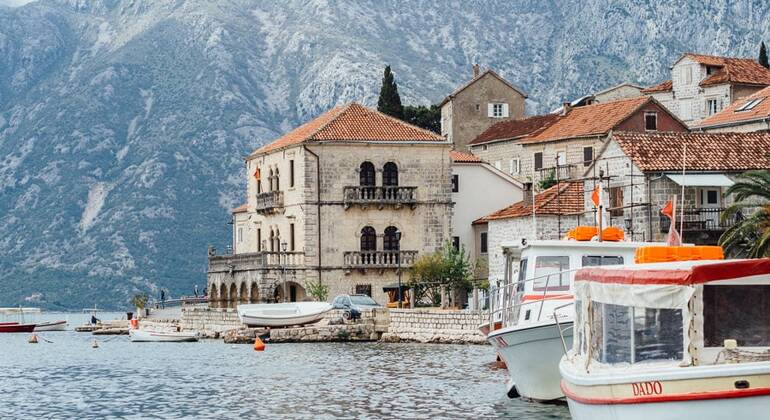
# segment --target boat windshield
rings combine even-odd
[[[638,363],[648,361],[683,360],[683,326],[682,311],[678,309],[645,308],[593,302],[590,309],[591,347],[591,356],[594,360],[605,363]]]
[[[560,291],[569,290],[570,284],[570,274],[563,272],[570,269],[569,256],[536,256],[534,278],[534,291],[541,291],[546,290],[549,291]]]
[[[520,261],[518,277],[517,291],[522,293],[525,289],[525,283],[527,271],[527,261],[529,261],[525,258]]]

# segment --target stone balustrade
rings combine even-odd
[[[270,191],[258,194],[256,198],[256,205],[255,210],[259,213],[272,213],[277,211],[283,208],[284,204],[284,196],[282,191]]]
[[[347,268],[397,268],[400,262],[400,267],[410,267],[415,261],[418,251],[349,251],[344,253],[344,266]]]
[[[364,205],[396,205],[394,206],[408,205],[412,206],[416,205],[416,191],[417,187],[407,186],[346,186],[343,191],[345,208],[347,208],[354,204]]]

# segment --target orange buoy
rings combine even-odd
[[[257,336],[255,339],[254,348],[255,351],[264,351],[266,347],[265,343]]]
[[[36,344],[38,343],[38,339],[37,335],[33,333],[30,337],[28,341],[29,343]]]
[[[138,319],[134,318],[130,320],[131,328],[134,329],[138,329]]]

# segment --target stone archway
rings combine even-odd
[[[237,304],[238,300],[238,292],[235,283],[231,283],[229,290],[228,305],[229,308],[235,308]]]
[[[259,301],[259,289],[258,285],[256,281],[255,281],[251,283],[249,298],[249,302],[252,303],[258,303]]]
[[[306,290],[303,286],[296,282],[288,281],[285,285],[285,289],[288,297],[287,301],[292,302],[304,301],[307,296]],[[284,283],[279,283],[276,287],[274,293],[274,297],[276,302],[284,302]]]
[[[246,282],[241,282],[239,290],[239,298],[238,302],[241,303],[248,303],[249,299],[248,294],[249,290],[248,290]]]
[[[209,307],[216,308],[218,307],[218,298],[219,300],[218,291],[216,284],[212,283],[208,291],[208,297]]]
[[[228,292],[227,285],[223,283],[223,284],[220,285],[219,290],[218,307],[223,308],[227,308]]]

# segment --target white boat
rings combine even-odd
[[[58,321],[53,321],[38,323],[35,327],[34,332],[48,331],[65,331],[67,326],[67,320],[60,320]]]
[[[198,341],[198,333],[190,331],[156,331],[137,329],[129,329],[129,335],[130,341],[135,342],[191,342]]]
[[[576,273],[576,343],[560,362],[562,384],[573,419],[639,420],[646,419],[666,420],[688,418],[702,420],[763,418],[770,405],[770,303],[770,258],[758,260],[705,261],[685,261],[645,264],[627,267],[584,269]]]
[[[544,402],[562,399],[564,395],[561,390],[558,364],[567,347],[572,346],[572,324],[574,317],[574,308],[570,304],[574,299],[572,286],[575,270],[588,266],[632,264],[636,248],[650,243],[614,241],[539,240],[518,244],[503,244],[503,253],[506,257],[506,276],[501,286],[491,290],[491,300],[490,321],[480,327],[483,331],[493,322],[497,328],[488,333],[487,337],[505,363],[515,392],[509,391],[508,395],[518,395],[525,399]],[[561,336],[554,316],[558,316],[562,332]]]
[[[282,327],[307,324],[316,322],[322,319],[325,313],[333,308],[328,302],[291,302],[289,303],[261,304],[252,304],[238,305],[237,308],[238,315],[242,323],[249,326],[272,327]]]

